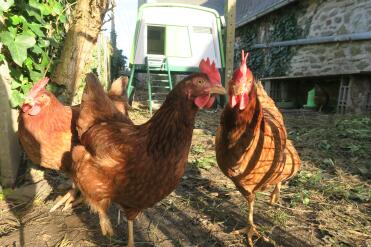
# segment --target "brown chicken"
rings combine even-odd
[[[314,100],[316,107],[316,109],[320,112],[328,106],[329,100],[329,95],[324,88],[319,85],[320,84],[315,84],[315,93]]]
[[[49,78],[45,78],[34,84],[21,108],[18,120],[18,132],[20,142],[27,156],[33,163],[38,164],[42,167],[65,172],[69,174],[72,161],[71,151],[73,146],[77,144],[78,140],[76,128],[76,123],[80,109],[79,105],[74,107],[65,106],[50,92],[45,89]],[[115,105],[119,105],[122,112],[127,112],[125,99],[121,95],[126,94],[126,89],[123,85],[122,80],[116,80],[112,85],[109,96]],[[62,204],[66,202],[65,209],[69,207],[71,202],[76,194],[76,190],[72,189],[50,210],[53,211]]]
[[[134,125],[124,119],[118,119],[114,117],[108,121],[101,121],[100,112],[108,112],[115,114],[114,108],[102,91],[98,82],[92,77],[88,78],[81,106],[81,112],[78,122],[78,130],[81,137],[81,144],[73,149],[73,179],[93,211],[99,214],[101,230],[104,235],[112,235],[113,231],[106,211],[112,201],[122,207],[128,220],[128,246],[134,246],[133,221],[139,212],[154,205],[173,191],[183,175],[190,148],[196,113],[201,108],[210,108],[215,99],[214,94],[224,94],[225,90],[220,83],[220,75],[214,64],[203,60],[200,65],[201,73],[192,74],[177,84],[169,94],[161,107],[148,122],[141,125]]]
[[[247,67],[246,63],[247,55],[242,50],[242,61],[240,67],[235,70],[232,80],[228,84],[229,101],[222,114],[219,127],[216,136],[216,156],[218,165],[225,175],[233,181],[236,187],[247,200],[249,208],[247,233],[249,245],[253,245],[252,238],[254,234],[259,235],[255,228],[253,221],[253,207],[255,199],[255,193],[266,189],[271,186],[275,186],[271,196],[271,204],[278,202],[281,183],[294,175],[300,167],[300,159],[290,140],[287,140],[287,136],[282,115],[276,107],[272,99],[268,96],[260,83],[255,83],[251,72]]]

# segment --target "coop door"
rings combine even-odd
[[[164,26],[147,26],[147,54],[165,55],[165,30],[166,30]]]
[[[191,39],[193,55],[194,58],[199,61],[203,58],[209,57],[212,61],[216,61],[216,58],[214,40],[212,33],[212,29],[208,27],[202,27],[194,26],[192,29],[192,35]]]
[[[166,55],[170,57],[191,57],[191,50],[189,34],[188,29],[186,26],[170,26],[170,25],[166,27]]]

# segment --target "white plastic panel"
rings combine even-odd
[[[220,48],[219,44],[217,24],[215,15],[212,13],[198,9],[175,7],[153,6],[155,7],[148,7],[143,9],[143,13],[139,35],[135,59],[135,64],[143,64],[145,63],[147,35],[146,25],[160,25],[164,26],[168,25],[175,26],[173,25],[189,27],[188,28],[191,44],[191,57],[181,57],[169,56],[169,63],[171,66],[184,67],[197,67],[201,59],[208,57],[216,62],[217,67],[221,68]],[[171,46],[172,43],[179,42],[179,37],[172,39],[171,35],[167,35],[167,47]]]

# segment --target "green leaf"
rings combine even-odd
[[[35,82],[36,82],[43,78],[43,73],[42,73],[35,71],[30,71],[30,79]]]
[[[0,13],[8,11],[13,4],[14,4],[14,0],[0,0]]]
[[[303,199],[303,204],[306,205],[308,205],[310,201],[310,199],[306,197]]]
[[[10,26],[8,28],[9,33],[10,32],[15,36],[17,33],[17,28]]]
[[[20,106],[24,100],[24,95],[20,92],[17,90],[12,90],[11,95],[10,102],[12,107],[14,108]]]
[[[52,8],[52,14],[55,15],[61,15],[63,11],[63,9],[62,5],[58,2],[54,4]]]
[[[49,47],[50,43],[50,41],[48,40],[39,39],[39,45],[41,48],[48,47]]]
[[[65,23],[67,22],[67,18],[66,15],[60,15],[59,18],[60,22],[64,24]]]
[[[22,90],[24,95],[28,95],[27,94],[30,90],[32,88],[32,84],[30,83],[26,83],[27,84],[23,84],[21,87]]]
[[[12,80],[11,87],[11,89],[15,89],[19,88],[22,84],[14,80]]]
[[[38,36],[41,37],[45,37],[45,36],[42,30],[41,29],[42,25],[32,22],[33,23],[28,24],[28,26],[32,31],[33,32]]]
[[[45,22],[42,17],[38,7],[35,7],[30,4],[31,5],[25,5],[25,8],[29,16],[32,16],[36,18],[36,20],[42,24],[46,23]],[[31,1],[30,2],[31,4]]]
[[[5,58],[6,57],[2,54],[0,54],[0,62],[2,62]]]
[[[0,32],[0,41],[6,45],[7,46],[12,43],[15,37],[15,35],[11,32]]]
[[[24,63],[27,68],[29,71],[33,70],[33,60],[29,57],[28,56]]]
[[[22,23],[27,22],[25,18],[22,16],[16,15],[14,15],[10,17],[10,19],[12,23],[13,26],[15,26]]]
[[[3,32],[1,33],[0,34],[0,38],[3,43],[7,46],[10,53],[14,62],[21,67],[22,67],[22,63],[26,60],[27,56],[27,49],[35,45],[36,41],[34,37],[28,34],[22,34],[14,36],[12,33],[8,32]]]
[[[37,53],[35,54],[40,54],[44,51],[37,45],[33,47],[32,52]]]

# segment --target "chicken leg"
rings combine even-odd
[[[133,220],[128,220],[128,243],[127,247],[135,247],[134,238],[133,224]]]
[[[101,230],[103,235],[106,236],[112,236],[114,232],[113,231],[110,220],[109,219],[107,215],[105,210],[101,208],[98,208],[97,210],[98,212],[100,224]]]
[[[272,192],[270,202],[271,205],[273,205],[277,203],[279,199],[281,186],[281,182],[279,182],[275,187],[275,188]]]
[[[250,194],[252,195],[247,196],[248,208],[248,217],[247,222],[248,226],[242,229],[238,230],[232,232],[232,234],[240,234],[244,232],[246,232],[248,237],[248,242],[249,246],[254,246],[253,244],[252,237],[255,235],[259,237],[259,238],[262,237],[264,241],[270,241],[265,237],[263,236],[257,231],[253,221],[253,211],[255,199],[255,194]]]

